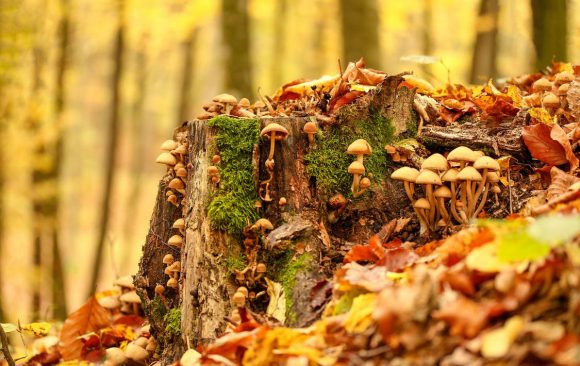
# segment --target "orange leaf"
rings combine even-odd
[[[66,361],[80,358],[83,344],[79,337],[87,333],[96,331],[109,325],[110,320],[108,311],[100,305],[94,295],[82,306],[67,318],[61,330],[59,348],[63,358]]]
[[[523,127],[522,136],[527,147],[533,157],[549,165],[561,165],[568,162],[565,151],[561,144],[551,138],[551,127],[548,126],[542,123]]]
[[[574,171],[579,165],[579,161],[572,150],[570,142],[565,132],[558,124],[554,124],[550,132],[550,137],[561,145],[564,150],[565,156],[570,165],[570,171]]]

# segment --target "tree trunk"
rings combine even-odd
[[[192,120],[175,131],[174,140],[187,141],[188,154],[184,162],[188,167],[185,204],[177,208],[166,200],[167,184],[175,176],[171,168],[161,181],[156,203],[135,282],[154,333],[164,350],[163,362],[170,362],[178,358],[185,349],[212,341],[226,330],[226,320],[234,309],[231,298],[238,286],[244,285],[256,295],[266,290],[266,280],[245,275],[244,280],[236,280],[235,271],[246,267],[249,249],[256,238],[242,227],[254,223],[259,216],[269,219],[275,228],[259,239],[257,261],[266,264],[265,278],[280,283],[285,295],[285,312],[276,318],[291,326],[306,326],[318,318],[328,298],[328,280],[352,244],[365,242],[399,214],[411,216],[412,211],[404,198],[404,192],[386,178],[390,173],[384,145],[392,140],[396,129],[394,120],[407,118],[405,126],[410,127],[416,122],[415,115],[388,102],[396,99],[403,105],[410,106],[414,93],[401,93],[397,85],[402,79],[394,76],[383,84],[383,92],[379,92],[372,97],[388,103],[383,111],[371,99],[364,113],[341,119],[340,140],[333,139],[338,130],[338,126],[326,126],[313,148],[301,129],[310,118],[265,118],[257,120],[237,120],[219,116],[218,122]],[[369,159],[369,172],[376,172],[370,190],[340,209],[328,205],[325,199],[339,192],[348,197],[352,178],[346,171],[348,166],[356,157],[344,154],[348,145],[361,136],[369,138],[377,156]],[[272,202],[262,202],[262,208],[254,208],[260,185],[268,176],[265,166],[270,147],[269,141],[256,137],[260,129],[274,121],[289,130],[288,138],[275,144],[273,177],[269,186]],[[162,259],[167,253],[181,258],[181,275],[178,292],[167,287],[164,300],[155,297],[154,286],[168,282]],[[221,212],[214,211],[216,200],[239,194],[240,185],[232,185],[231,168],[247,161],[247,168],[236,170],[235,177],[248,176],[251,190],[229,206]],[[184,217],[186,224],[184,245],[181,250],[167,245],[168,238],[180,232],[171,226],[179,217]],[[168,321],[164,316],[171,308],[180,309],[181,335],[166,331]],[[207,172],[213,156],[221,154],[219,189],[212,184]],[[260,295],[248,302],[251,312],[264,310],[268,304],[268,296]],[[338,144],[335,158],[322,156],[333,148]],[[334,186],[328,176],[339,176],[341,184]],[[340,172],[327,174],[329,165],[339,167]],[[317,293],[321,293],[319,301],[310,301]],[[287,202],[284,206],[278,203],[283,196]],[[245,133],[249,129],[256,130],[254,135]],[[403,127],[395,135],[407,133]],[[244,235],[252,240],[243,244]],[[236,156],[231,155],[230,148],[238,152]],[[241,218],[241,225],[232,225]],[[218,230],[222,223],[226,230]],[[226,220],[220,221],[220,213]]]
[[[276,20],[274,26],[274,55],[276,55],[272,63],[271,72],[271,82],[274,88],[284,83],[283,74],[284,66],[284,59],[286,47],[285,41],[286,37],[286,28],[287,21],[286,16],[288,3],[287,0],[276,0],[275,17]],[[320,28],[315,28],[320,32]],[[320,49],[319,47],[314,49]]]
[[[351,61],[355,61],[362,57],[366,60],[367,66],[374,68],[381,68],[381,59],[379,37],[379,8],[376,0],[359,0],[355,1],[347,0],[340,0],[343,47],[343,66]]]
[[[250,50],[250,35],[248,11],[248,0],[222,0],[221,21],[222,38],[224,47],[225,91],[239,98],[243,96],[253,99],[254,93],[252,85],[252,72]]]
[[[535,69],[540,70],[550,65],[553,59],[560,61],[567,61],[567,0],[531,0],[533,20],[533,39],[536,51],[536,65]]]
[[[433,51],[433,41],[432,32],[434,31],[433,24],[433,0],[423,0],[422,22],[421,29],[422,46],[422,50],[423,54],[431,56]],[[431,66],[430,64],[422,64],[421,67],[423,71],[426,75],[432,75]]]
[[[115,172],[118,146],[118,138],[121,120],[121,83],[123,72],[125,33],[125,17],[124,0],[117,0],[118,10],[118,24],[116,33],[113,60],[114,69],[111,84],[112,93],[111,110],[108,135],[109,139],[105,169],[105,181],[99,228],[99,233],[95,258],[93,265],[91,279],[89,283],[88,296],[94,293],[98,282],[101,269],[104,247],[107,240],[107,232],[109,224],[110,209],[112,204],[113,194],[113,184]]]
[[[481,0],[480,5],[479,14],[476,23],[476,27],[477,35],[474,47],[470,80],[471,83],[482,83],[496,76],[497,71],[496,64],[498,24],[499,16],[499,0]]]
[[[180,88],[179,98],[180,98],[178,114],[178,120],[182,122],[191,119],[192,115],[192,94],[191,92],[194,75],[194,54],[199,30],[196,26],[190,33],[187,39],[182,45],[183,58],[182,73],[182,81]]]

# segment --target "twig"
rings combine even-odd
[[[0,324],[0,338],[2,346],[2,352],[9,366],[14,366],[16,365],[14,360],[11,355],[8,346],[8,340],[5,332],[2,326]]]
[[[580,198],[580,190],[575,190],[564,193],[557,197],[549,201],[545,204],[537,207],[532,210],[532,215],[535,216],[549,212],[553,208],[560,203],[565,203]]]
[[[509,197],[510,215],[513,214],[513,205],[512,192],[511,173],[511,168],[508,161],[508,169],[507,173],[508,185]]]

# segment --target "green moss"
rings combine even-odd
[[[246,256],[238,251],[236,251],[231,243],[229,242],[227,250],[224,256],[223,262],[226,268],[229,275],[233,274],[235,270],[242,271],[247,265],[247,260]]]
[[[164,319],[165,314],[166,316],[167,310],[163,302],[157,295],[151,302],[151,307],[152,313],[155,318],[160,320]]]
[[[334,307],[333,311],[333,315],[339,315],[345,313],[349,311],[355,298],[362,294],[366,293],[364,290],[356,289],[345,294],[338,300]]]
[[[181,311],[177,308],[173,308],[163,317],[164,321],[166,325],[165,331],[175,336],[179,336],[181,333]]]
[[[235,119],[222,116],[209,120],[208,125],[217,129],[214,141],[221,158],[219,166],[220,174],[220,187],[211,201],[208,208],[208,214],[213,228],[226,231],[231,234],[240,234],[244,226],[258,218],[254,205],[258,199],[253,175],[252,158],[254,146],[259,142],[259,122],[255,119]]]
[[[334,126],[326,130],[319,140],[317,148],[306,155],[305,159],[308,164],[306,173],[316,178],[317,183],[324,193],[329,195],[338,191],[343,193],[350,192],[352,177],[347,171],[349,164],[354,161],[354,157],[346,154],[347,146],[357,139],[363,138],[374,148],[371,156],[365,158],[364,163],[368,176],[372,181],[380,182],[386,174],[390,159],[383,147],[393,140],[394,128],[391,121],[379,116],[375,116],[369,120],[358,121],[340,126]]]

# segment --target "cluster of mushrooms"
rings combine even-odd
[[[186,196],[186,183],[188,173],[185,158],[187,151],[187,134],[182,132],[177,134],[176,140],[167,140],[161,144],[162,153],[157,157],[156,163],[165,164],[168,168],[168,172],[171,178],[167,186],[166,196],[167,201],[177,207],[181,207],[181,217],[176,220],[172,226],[173,234],[168,240],[167,245],[173,248],[177,251],[180,251],[183,245],[185,232],[185,221],[183,216],[185,216]],[[169,277],[166,286],[177,291],[178,287],[179,274],[181,270],[181,266],[180,261],[176,261],[171,253],[164,255],[163,263],[166,267],[164,273]],[[155,288],[155,292],[167,306],[164,295],[166,287],[161,284],[157,284]]]
[[[129,360],[141,363],[153,356],[157,348],[157,342],[154,337],[150,334],[150,326],[146,325],[140,329],[134,340],[123,349],[116,347],[111,347],[106,350],[106,359],[105,364],[112,366],[119,366],[124,364]],[[120,294],[115,294],[103,297],[98,300],[99,304],[109,311],[113,317],[128,315],[135,315],[139,316],[141,312],[141,301],[135,290],[131,276],[123,276],[114,281],[114,285],[120,288]]]
[[[229,94],[223,93],[214,97],[211,102],[206,103],[202,106],[205,111],[197,116],[197,119],[202,120],[207,120],[219,115],[226,115],[243,118],[253,118],[262,116],[271,111],[273,113],[272,105],[270,104],[268,100],[258,101],[253,104],[246,98],[242,98],[238,101],[235,97]]]
[[[351,163],[348,168],[348,173],[353,175],[353,182],[351,186],[351,190],[354,197],[358,197],[364,193],[370,186],[372,181],[367,177],[362,177],[365,173],[366,170],[363,163],[365,155],[370,155],[372,152],[372,148],[366,140],[362,139],[357,139],[347,147],[347,154],[356,156],[356,160]]]
[[[565,71],[555,74],[553,82],[545,77],[539,79],[532,84],[532,93],[524,97],[525,102],[531,107],[543,107],[552,115],[556,114],[560,109],[565,110],[568,104],[567,97],[571,83],[575,80],[575,76],[572,73]]]
[[[412,204],[421,224],[421,234],[425,234],[440,227],[451,227],[455,223],[462,225],[468,224],[469,220],[478,216],[485,204],[490,192],[494,193],[496,197],[500,190],[498,185],[500,166],[496,160],[479,151],[475,151],[463,146],[451,151],[446,158],[440,154],[434,154],[425,159],[421,166],[421,171],[408,167],[399,168],[391,174],[391,179],[403,181],[406,193]],[[415,188],[417,184],[423,187],[424,197],[419,197]]]

